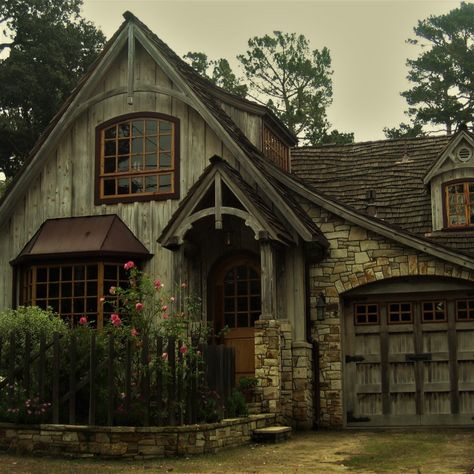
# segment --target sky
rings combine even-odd
[[[418,57],[420,47],[407,44],[406,39],[415,37],[413,30],[419,20],[446,13],[459,6],[459,1],[435,0],[374,0],[370,1],[348,0],[321,1],[317,0],[296,1],[282,0],[172,0],[84,0],[83,16],[98,25],[109,39],[123,21],[122,12],[130,10],[177,53],[181,56],[190,51],[205,52],[210,59],[227,58],[237,74],[242,74],[235,56],[246,51],[248,39],[277,30],[304,34],[313,48],[328,47],[331,55],[333,74],[333,102],[327,111],[332,127],[344,132],[354,132],[356,141],[384,139],[383,128],[396,126],[409,118],[405,115],[406,101],[399,93],[408,88],[406,59]]]

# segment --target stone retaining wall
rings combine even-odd
[[[67,455],[74,457],[89,457],[93,456],[138,458],[213,453],[227,447],[235,447],[248,443],[251,439],[253,430],[273,425],[276,421],[276,414],[260,414],[242,418],[224,420],[220,423],[171,427],[115,427],[60,425],[17,425],[9,423],[0,423],[0,449],[9,451],[42,454]]]

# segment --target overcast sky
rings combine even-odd
[[[378,1],[333,1],[217,0],[213,1],[187,0],[164,1],[160,0],[84,0],[83,16],[99,25],[109,39],[123,21],[122,13],[128,9],[138,17],[180,56],[191,50],[204,52],[212,59],[226,57],[239,73],[235,55],[245,51],[248,38],[278,30],[305,34],[313,48],[329,47],[333,68],[333,103],[328,110],[329,120],[337,130],[355,132],[356,141],[374,140],[384,138],[382,130],[385,126],[393,127],[408,119],[404,114],[406,103],[399,93],[408,88],[406,58],[417,56],[418,48],[405,42],[414,37],[413,29],[418,20],[445,13],[459,6],[459,1],[436,0]]]

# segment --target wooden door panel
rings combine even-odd
[[[237,328],[229,330],[229,331],[224,338],[224,342],[225,346],[234,347],[236,356],[236,376],[237,380],[242,377],[254,376],[255,370],[255,355],[254,332],[254,328]]]

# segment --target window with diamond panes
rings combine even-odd
[[[108,318],[116,298],[108,293],[110,286],[126,286],[129,281],[125,278],[122,264],[108,264],[100,263],[83,263],[48,265],[36,265],[26,269],[23,273],[21,291],[21,304],[35,305],[43,309],[50,308],[73,326],[77,325],[80,318],[85,315],[93,327],[103,327],[104,317]],[[99,300],[104,295],[107,302],[103,303]]]
[[[446,301],[432,301],[428,302],[422,302],[422,322],[441,322],[447,320],[446,313]]]
[[[470,321],[474,320],[474,299],[470,299],[466,300],[460,300],[456,301],[456,319],[459,321]]]
[[[354,309],[355,313],[355,325],[374,324],[379,324],[379,309],[377,304],[356,304]]]
[[[413,322],[412,307],[412,303],[389,303],[388,308],[388,323],[409,323]]]
[[[224,324],[230,328],[234,328],[253,327],[256,320],[258,320],[261,312],[261,295],[260,276],[256,270],[249,266],[241,265],[233,268],[226,273],[224,281]]]
[[[100,200],[116,202],[122,200],[132,200],[138,197],[148,199],[168,197],[174,194],[176,190],[176,169],[177,165],[176,148],[177,122],[160,118],[146,117],[135,117],[105,127],[100,130],[100,160],[99,193]]]

